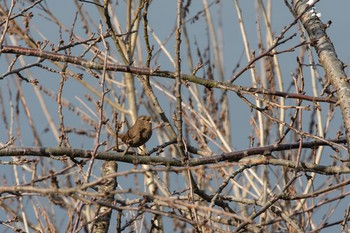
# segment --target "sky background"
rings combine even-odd
[[[243,43],[236,13],[234,8],[233,1],[222,1],[222,5],[214,5],[210,8],[215,23],[217,23],[216,31],[219,30],[219,21],[222,21],[222,57],[224,65],[225,79],[229,80],[238,62],[243,68],[247,62],[243,47]],[[350,35],[348,23],[350,20],[347,11],[350,6],[350,2],[346,0],[327,1],[323,0],[316,5],[316,10],[322,14],[321,19],[325,23],[331,19],[333,23],[327,32],[335,47],[339,58],[347,65],[350,61],[350,49],[348,45],[348,36]],[[165,41],[174,30],[176,19],[176,1],[153,1],[149,10],[149,26],[156,34],[160,41]],[[232,144],[237,150],[248,147],[247,141],[250,131],[246,132],[239,127],[249,124],[250,109],[233,93],[229,93],[232,122],[239,122],[239,124],[232,124]],[[47,17],[40,17],[36,14],[32,21],[31,33],[38,41],[46,39],[57,45],[60,33],[64,40],[68,41],[68,33],[61,29]],[[251,49],[258,53],[256,26],[256,6],[255,1],[250,0],[246,1],[240,1],[242,13]],[[187,28],[190,33],[191,46],[194,64],[200,61],[196,55],[196,43],[200,49],[208,45],[208,31],[204,24],[205,19],[202,15],[197,21],[187,23]],[[69,30],[75,17],[76,8],[72,1],[61,0],[63,1],[47,1],[49,8],[55,13],[55,17]],[[283,1],[273,1],[271,26],[275,35],[279,35],[285,26],[289,24],[293,18],[285,6]],[[286,88],[292,81],[290,73],[295,71],[296,67],[295,59],[298,54],[298,49],[293,53],[281,54],[279,58]],[[76,105],[80,105],[77,97],[80,89],[84,93],[84,88],[77,88],[76,80],[68,80],[65,90],[64,97]],[[167,56],[163,52],[158,52],[150,66],[156,68],[159,64],[161,69],[174,71],[174,67]],[[39,71],[36,75],[43,85],[56,91],[60,76],[49,76]],[[91,15],[91,24],[99,25],[100,17],[93,4],[84,4],[85,8]],[[187,18],[194,18],[203,8],[202,1],[193,1]],[[245,72],[234,84],[247,86],[251,85],[250,72]],[[174,35],[165,45],[173,59],[175,56],[175,42]],[[124,14],[125,7],[123,1],[116,1],[115,8],[118,15]],[[87,37],[78,20],[75,26],[74,32],[83,38]],[[182,69],[184,73],[190,73],[186,60],[185,53],[183,53]],[[301,41],[297,39],[283,45],[277,50],[288,48]],[[48,134],[45,141],[45,145],[55,145],[56,141]],[[160,51],[158,43],[151,37],[151,44],[155,45],[155,51]],[[42,37],[36,34],[37,30],[50,31]],[[296,32],[295,26],[286,34],[286,38]],[[29,104],[37,105],[37,98],[28,99]],[[47,106],[56,112],[56,105],[49,102]],[[39,115],[34,118],[41,122],[46,120],[43,116]],[[94,85],[99,84],[95,80],[91,80],[88,76],[87,81]],[[28,93],[33,89],[24,87],[24,91]],[[197,75],[202,77],[203,71],[199,70]],[[310,79],[306,76],[306,83],[310,85]],[[7,68],[3,66],[0,71],[4,72]],[[116,74],[116,79],[121,78],[121,74]],[[168,114],[172,114],[173,109],[169,109]],[[168,100],[165,98],[163,104],[167,104]],[[81,51],[73,50],[77,55]],[[171,85],[172,81],[170,80],[165,82]],[[35,61],[34,57],[26,60]],[[311,86],[306,85],[306,91]],[[31,143],[29,138],[26,145]],[[92,18],[96,14],[96,21]],[[318,69],[322,76],[322,69]],[[140,113],[146,111],[141,108]],[[120,22],[123,26],[125,22]]]

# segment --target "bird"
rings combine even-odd
[[[152,134],[152,127],[151,116],[142,115],[140,116],[139,116],[134,124],[126,133],[117,136],[129,147],[139,147],[143,145],[151,138]]]

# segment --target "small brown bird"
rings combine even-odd
[[[126,133],[117,136],[124,142],[124,143],[128,145],[128,147],[138,147],[143,145],[144,144],[151,138],[152,134],[152,128],[151,117],[149,116],[141,115],[143,116],[139,116],[135,123]]]

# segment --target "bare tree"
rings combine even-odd
[[[319,1],[296,0],[283,2],[283,27],[275,29],[272,20],[274,1],[212,1],[90,0],[58,1],[32,0],[7,0],[0,3],[0,65],[1,148],[0,229],[21,232],[250,232],[318,232],[324,229],[348,232],[349,202],[348,156],[350,136],[350,86],[344,70],[346,66],[338,57],[327,30],[331,23],[322,21],[316,8]],[[119,137],[133,125],[139,115],[148,115],[152,118],[153,131],[151,139],[138,148],[125,138],[122,143]],[[230,12],[229,22],[223,21],[225,12]],[[253,14],[247,14],[247,6]]]

